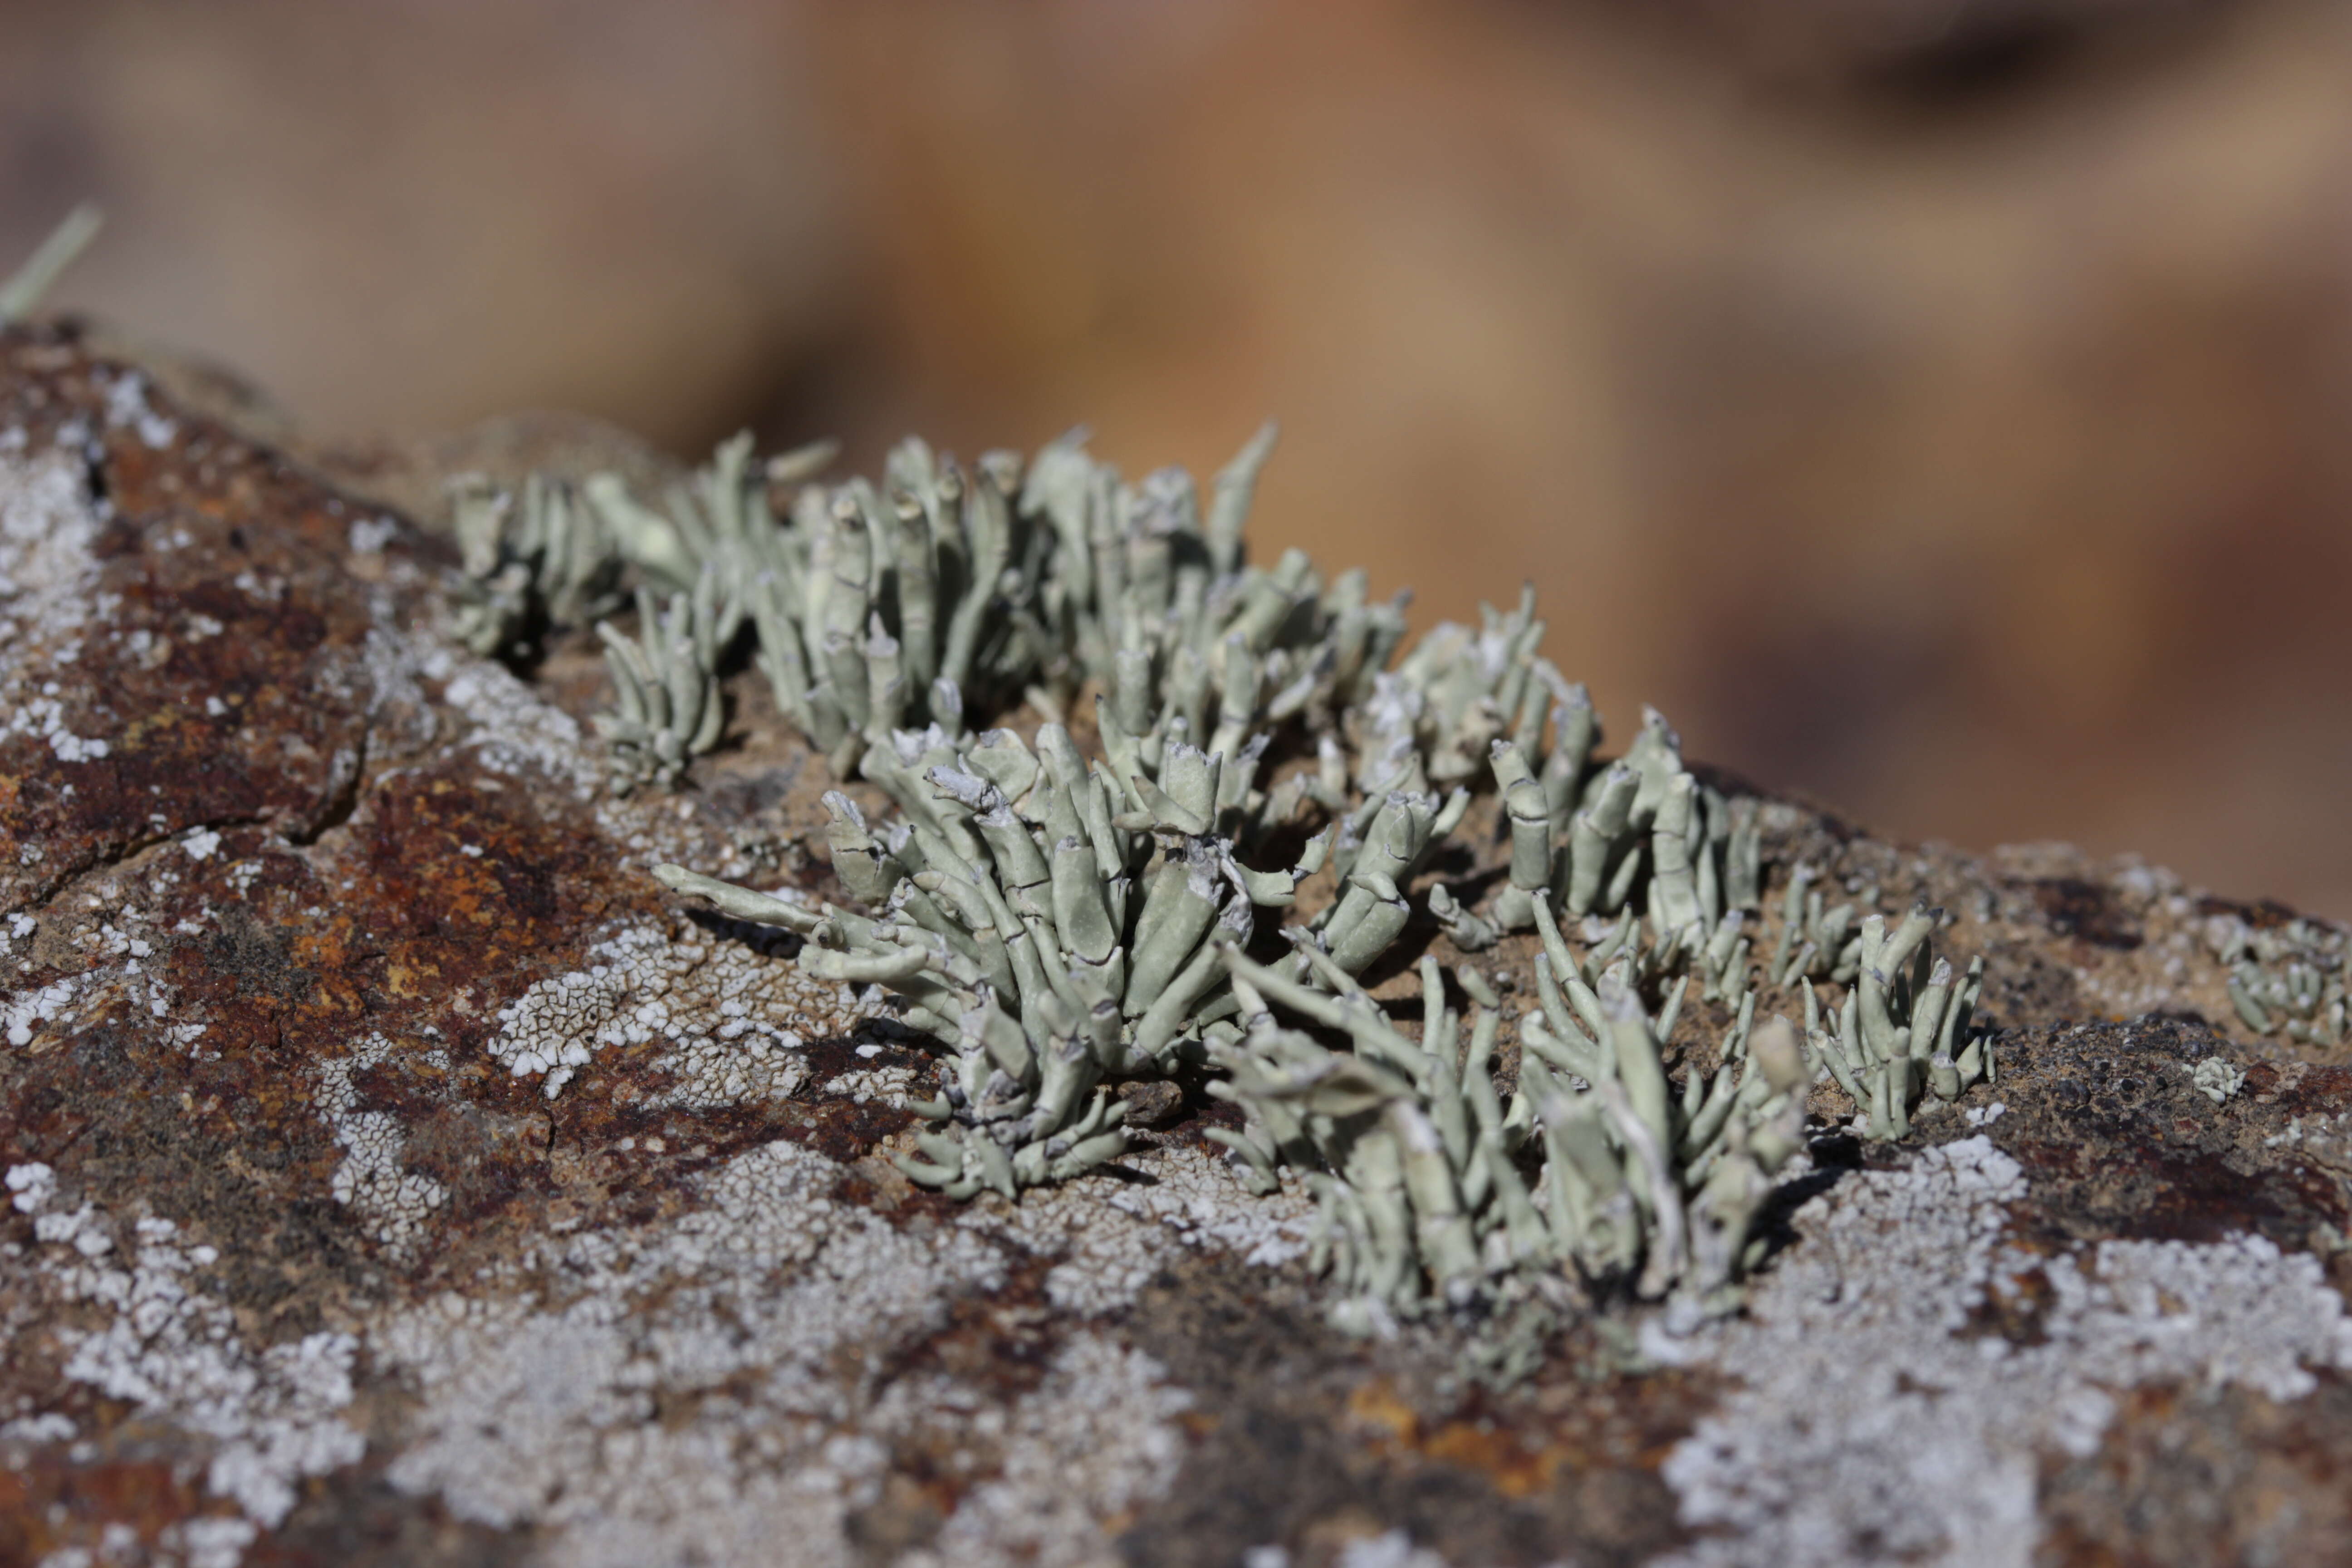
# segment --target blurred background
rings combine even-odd
[[[1219,464],[1264,416],[1284,422],[1255,535],[1415,589],[1422,625],[1539,584],[1556,661],[1591,684],[1621,740],[1654,700],[1701,755],[1898,836],[1975,846],[2046,837],[2144,854],[2218,889],[2352,917],[2352,14],[2307,0],[1453,0],[1449,3],[719,4],[13,0],[0,13],[0,257],[21,255],[79,198],[101,201],[110,227],[56,299],[239,368],[316,434],[352,438],[439,431],[522,406],[585,409],[688,457],[746,424],[774,444],[837,433],[863,466],[909,428],[960,451],[1035,443],[1080,420],[1129,469]]]

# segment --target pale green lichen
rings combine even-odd
[[[627,602],[617,589],[625,558],[612,532],[569,484],[535,474],[529,477],[519,498],[497,490],[483,475],[460,475],[450,482],[453,527],[460,551],[461,575],[454,585],[452,631],[478,656],[527,659],[548,626],[583,626],[604,619]]]
[[[1548,710],[1557,717],[1551,767],[1581,772],[1598,730],[1581,688],[1570,686],[1536,650],[1546,626],[1534,613],[1534,592],[1529,588],[1508,615],[1483,605],[1479,630],[1443,621],[1417,642],[1392,674],[1375,676],[1348,727],[1357,748],[1359,786],[1367,791],[1402,787],[1422,791],[1472,782],[1486,768],[1492,745],[1506,738],[1530,751],[1541,745]]]
[[[1781,932],[1767,970],[1784,989],[1806,979],[1826,979],[1842,985],[1852,984],[1859,971],[1862,942],[1854,902],[1847,901],[1825,908],[1822,892],[1812,885],[1816,876],[1811,867],[1793,867],[1783,899]]]
[[[1383,668],[1402,630],[1402,605],[1370,606],[1360,573],[1328,586],[1297,552],[1265,573],[1241,560],[1239,525],[1269,431],[1221,476],[1210,519],[1199,521],[1189,479],[1169,469],[1129,491],[1068,437],[1039,455],[1015,511],[1046,519],[1045,596],[1068,637],[1037,662],[1039,683],[1108,671],[1096,712],[1102,759],[1084,760],[1064,724],[1042,725],[1034,751],[1009,730],[961,735],[961,691],[946,681],[947,721],[901,729],[902,704],[877,705],[883,739],[845,731],[835,752],[893,796],[899,819],[871,828],[845,797],[830,797],[835,870],[871,915],[770,905],[671,866],[663,879],[740,915],[792,924],[811,940],[801,961],[822,975],[881,984],[898,994],[907,1021],[952,1045],[924,1160],[907,1163],[917,1178],[961,1194],[1063,1178],[1122,1149],[1116,1106],[1097,1091],[1106,1079],[1161,1075],[1199,1062],[1237,1005],[1213,943],[1249,940],[1256,909],[1289,907],[1299,882],[1328,865],[1338,895],[1297,928],[1296,975],[1360,973],[1402,933],[1412,875],[1471,804],[1466,787],[1437,795],[1432,778],[1461,776],[1465,740],[1490,741],[1497,691],[1517,695],[1537,674],[1524,626],[1481,643],[1444,627],[1392,674]],[[1330,819],[1287,869],[1253,868],[1244,849],[1314,809]],[[1257,773],[1274,735],[1287,726],[1317,734],[1318,759],[1269,791]],[[911,482],[948,469],[902,446],[899,467]],[[875,624],[867,647],[904,671],[902,645]],[[824,503],[839,523],[862,515],[846,486]],[[1032,700],[1050,710],[1060,700],[1033,682]]]
[[[740,589],[777,707],[848,776],[898,730],[936,724],[953,738],[971,713],[997,713],[1020,700],[1061,717],[1089,685],[1098,695],[1097,725],[1125,779],[1135,758],[1154,767],[1162,750],[1184,744],[1240,761],[1245,738],[1293,722],[1321,731],[1366,691],[1403,636],[1402,605],[1369,602],[1361,572],[1326,584],[1303,553],[1291,551],[1269,570],[1243,561],[1240,540],[1257,472],[1274,441],[1269,426],[1218,477],[1205,518],[1189,475],[1164,468],[1132,485],[1085,451],[1083,431],[1056,439],[1026,463],[1011,452],[984,453],[968,478],[956,462],[912,438],[892,449],[879,487],[860,478],[830,487],[808,482],[830,452],[814,447],[755,469],[742,437],[657,506],[642,503],[612,474],[590,479],[583,498],[616,538],[616,553],[679,588],[712,567]],[[770,500],[773,489],[800,485],[782,516]]]
[[[597,624],[616,696],[616,711],[594,715],[594,723],[609,743],[613,790],[622,795],[648,784],[674,787],[691,757],[709,752],[718,742],[724,722],[723,697],[717,676],[719,653],[733,637],[743,617],[741,605],[714,570],[706,570],[693,592],[673,595],[667,608],[657,611],[651,594],[640,588],[637,595],[639,637],[631,641],[604,621]]]
[[[939,1098],[917,1108],[942,1129],[924,1140],[925,1159],[902,1162],[916,1179],[961,1195],[1064,1179],[1124,1151],[1120,1106],[1099,1089],[1107,1079],[1171,1075],[1182,1062],[1204,1063],[1210,1033],[1235,1009],[1213,943],[1250,939],[1257,909],[1288,907],[1299,883],[1323,865],[1328,835],[1310,839],[1299,861],[1286,871],[1255,871],[1237,858],[1234,831],[1252,817],[1249,799],[1228,797],[1223,758],[1178,742],[1167,748],[1156,782],[1139,771],[1122,784],[1109,763],[1083,760],[1064,726],[1044,725],[1034,752],[1009,730],[956,742],[939,729],[900,733],[866,771],[893,794],[904,815],[877,833],[846,795],[827,795],[832,859],[844,884],[872,916],[829,906],[811,911],[664,865],[656,875],[739,917],[789,925],[805,937],[801,964],[824,978],[880,984],[897,995],[906,1023],[950,1045]],[[1349,927],[1341,942],[1359,965],[1379,950],[1370,938]]]
[[[1304,552],[1288,551],[1269,569],[1247,563],[1242,540],[1259,471],[1273,448],[1276,430],[1269,424],[1217,475],[1205,518],[1189,474],[1163,468],[1133,486],[1085,451],[1081,431],[1049,444],[1028,467],[1019,511],[1049,521],[1055,548],[1045,557],[1045,600],[1056,638],[1040,663],[1055,706],[1066,705],[1087,681],[1102,692],[1098,713],[1107,751],[1131,741],[1142,751],[1180,742],[1235,757],[1251,737],[1295,723],[1328,734],[1342,712],[1361,701],[1405,635],[1402,601],[1372,602],[1360,570],[1326,583]]]
[[[1804,987],[1808,1038],[1817,1057],[1865,1115],[1867,1138],[1893,1140],[1907,1134],[1910,1114],[1929,1092],[1948,1102],[1979,1081],[1996,1082],[1997,1068],[1990,1034],[1974,1028],[1973,1014],[1982,988],[1983,964],[1979,956],[1957,981],[1948,961],[1934,956],[1930,940],[1943,912],[1916,906],[1891,932],[1883,916],[1874,915],[1863,921],[1856,981],[1832,1020],[1824,1020],[1811,985]]]
[[[1657,970],[1672,969],[1699,958],[1712,990],[1743,949],[1745,916],[1760,905],[1760,843],[1753,799],[1729,800],[1683,769],[1679,737],[1655,710],[1645,710],[1643,727],[1622,758],[1602,769],[1588,765],[1600,726],[1580,688],[1570,688],[1555,710],[1553,746],[1538,775],[1519,740],[1496,740],[1488,762],[1507,817],[1511,842],[1510,885],[1496,899],[1495,918],[1507,930],[1535,924],[1539,904],[1572,917],[1608,916],[1639,908],[1645,915]]]
[[[2305,919],[2258,930],[2237,919],[2224,917],[2216,920],[2209,933],[2217,957],[2227,969],[2226,989],[2239,1018],[2258,1035],[2281,1034],[2302,1044],[2333,1047],[2346,1040],[2352,1013],[2345,975],[2346,941],[2343,931]]]
[[[1370,602],[1360,572],[1328,581],[1296,551],[1265,570],[1245,562],[1241,530],[1270,429],[1220,475],[1207,515],[1177,469],[1129,485],[1068,436],[1028,461],[992,453],[971,478],[918,441],[895,448],[882,483],[801,484],[783,519],[767,502],[769,479],[815,471],[806,457],[761,471],[740,442],[656,511],[600,477],[582,493],[641,574],[692,585],[635,645],[605,629],[625,703],[690,687],[674,721],[631,733],[632,778],[667,782],[716,729],[716,671],[746,621],[780,707],[845,776],[862,775],[893,804],[879,821],[839,792],[826,795],[829,852],[850,905],[807,905],[661,865],[661,880],[735,917],[798,931],[801,966],[828,981],[877,986],[940,1068],[908,1175],[959,1197],[1069,1179],[1126,1151],[1118,1081],[1196,1074],[1245,1111],[1241,1131],[1214,1130],[1244,1184],[1269,1192],[1294,1172],[1323,1205],[1317,1260],[1342,1287],[1339,1319],[1355,1329],[1441,1305],[1541,1322],[1558,1305],[1530,1284],[1724,1307],[1757,1253],[1751,1226],[1778,1172],[1802,1145],[1809,1090],[1833,1080],[1855,1100],[1866,1137],[1901,1137],[1919,1103],[1992,1076],[1989,1038],[1971,1026],[1982,964],[1959,978],[1928,950],[1937,912],[1855,921],[1876,891],[1826,910],[1807,870],[1791,873],[1769,962],[1759,959],[1765,874],[1758,801],[1726,795],[1683,765],[1679,736],[1652,710],[1622,758],[1603,762],[1591,699],[1543,658],[1532,594],[1473,627],[1443,623],[1399,658],[1403,601]],[[1444,973],[1423,958],[1421,1026],[1401,1027],[1359,979],[1405,935],[1416,903],[1466,953],[1534,929],[1534,1002],[1514,1018],[1476,969]],[[1491,777],[1507,877],[1480,909],[1425,870]],[[1666,1045],[1692,1003],[1717,1004],[1731,1021],[1708,1047]],[[1256,934],[1319,875],[1326,891],[1270,953]],[[1802,991],[1806,1029],[1759,1015],[1759,988]],[[1048,717],[1031,733],[969,728],[1020,701]],[[1516,1080],[1496,1071],[1508,1028],[1519,1046]],[[1847,987],[1826,1017],[1814,980]]]
[[[1748,1229],[1779,1168],[1801,1146],[1803,1089],[1811,1077],[1792,1028],[1777,1019],[1750,1037],[1744,1016],[1720,1045],[1721,1066],[1710,1080],[1693,1071],[1680,1098],[1672,1094],[1654,1020],[1613,981],[1600,999],[1601,1039],[1591,1038],[1561,1010],[1547,1030],[1523,1019],[1517,1089],[1507,1100],[1491,1075],[1500,1017],[1482,976],[1458,973],[1470,1005],[1466,1033],[1433,957],[1422,960],[1422,1030],[1413,1037],[1321,955],[1308,954],[1325,992],[1225,950],[1248,1026],[1240,1039],[1213,1043],[1213,1058],[1228,1077],[1210,1089],[1248,1111],[1240,1133],[1213,1129],[1260,1189],[1272,1190],[1283,1164],[1300,1170],[1321,1204],[1323,1223],[1313,1258],[1347,1292],[1334,1319],[1355,1331],[1440,1302],[1463,1307],[1489,1297],[1498,1282],[1525,1268],[1571,1268],[1596,1291],[1623,1287],[1648,1300],[1679,1290],[1704,1303],[1720,1302],[1748,1253]],[[1349,1039],[1348,1053],[1274,1020],[1276,1005]]]

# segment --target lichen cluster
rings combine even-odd
[[[622,606],[617,586],[625,558],[619,542],[602,518],[568,484],[535,473],[528,479],[519,497],[502,494],[479,475],[459,476],[449,484],[453,528],[460,551],[462,573],[456,584],[453,632],[466,647],[484,657],[525,658],[550,625],[576,626],[600,621]]]
[[[869,768],[904,813],[877,833],[847,795],[828,794],[829,847],[840,879],[871,916],[828,905],[814,911],[662,865],[656,875],[740,918],[788,925],[807,938],[801,963],[828,979],[883,984],[898,997],[905,1023],[950,1045],[939,1098],[917,1108],[941,1128],[906,1165],[913,1177],[960,1196],[1064,1179],[1125,1151],[1121,1106],[1099,1089],[1105,1079],[1172,1076],[1183,1063],[1204,1063],[1206,1034],[1232,1011],[1217,944],[1251,940],[1258,908],[1283,908],[1324,860],[1328,836],[1316,837],[1289,869],[1261,873],[1241,863],[1233,834],[1247,806],[1221,803],[1223,756],[1171,745],[1160,769],[1164,788],[1138,773],[1122,785],[1108,763],[1084,760],[1063,725],[1041,725],[1034,752],[1008,729],[957,742],[938,727],[900,734]]]
[[[1510,886],[1496,905],[1499,923],[1510,930],[1536,924],[1538,906],[1551,902],[1571,916],[1613,915],[1642,903],[1658,952],[1651,963],[1663,969],[1726,938],[1717,971],[1727,963],[1746,913],[1759,905],[1759,846],[1752,798],[1734,804],[1683,769],[1679,737],[1655,710],[1646,710],[1642,729],[1623,757],[1601,769],[1588,762],[1599,724],[1579,687],[1565,695],[1554,746],[1538,778],[1517,739],[1494,743],[1489,763],[1511,830]]]
[[[1244,1129],[1211,1134],[1231,1146],[1252,1184],[1271,1191],[1284,1165],[1299,1171],[1322,1207],[1316,1258],[1346,1289],[1334,1320],[1358,1331],[1435,1300],[1469,1306],[1521,1269],[1567,1268],[1599,1289],[1624,1289],[1652,1300],[1680,1288],[1702,1301],[1720,1295],[1748,1255],[1748,1231],[1776,1173],[1801,1145],[1803,1089],[1811,1078],[1792,1030],[1778,1020],[1750,1037],[1743,1020],[1717,1047],[1722,1064],[1712,1079],[1692,1070],[1681,1098],[1672,1094],[1655,1025],[1632,993],[1610,983],[1598,1041],[1562,1016],[1549,1035],[1525,1034],[1516,1090],[1506,1100],[1492,1074],[1501,1016],[1491,985],[1473,968],[1455,972],[1471,1005],[1466,1037],[1434,958],[1422,959],[1422,1031],[1407,1036],[1367,994],[1318,961],[1328,994],[1230,952],[1226,958],[1248,1022],[1241,1039],[1214,1047],[1215,1064],[1227,1074],[1211,1091],[1246,1109]],[[1349,1041],[1347,1052],[1274,1018],[1275,1004]]]
[[[845,779],[863,778],[889,802],[881,816],[833,792],[827,847],[848,902],[810,904],[660,866],[663,881],[735,917],[797,931],[800,965],[827,981],[878,986],[940,1068],[908,1175],[962,1198],[1068,1179],[1126,1151],[1121,1082],[1173,1077],[1241,1107],[1242,1127],[1213,1131],[1246,1185],[1305,1182],[1324,1214],[1317,1260],[1341,1283],[1346,1322],[1479,1301],[1538,1270],[1607,1293],[1727,1300],[1751,1253],[1750,1225],[1777,1173],[1802,1145],[1807,1093],[1832,1081],[1854,1099],[1866,1136],[1899,1137],[1925,1096],[1954,1097],[1992,1066],[1971,1020],[1980,968],[1959,979],[1928,951],[1938,912],[1917,910],[1893,926],[1790,875],[1768,958],[1759,802],[1722,792],[1684,765],[1679,736],[1654,710],[1613,761],[1589,696],[1544,658],[1534,596],[1405,644],[1403,600],[1372,601],[1360,571],[1328,578],[1300,552],[1252,565],[1243,533],[1270,427],[1216,477],[1206,506],[1181,469],[1128,482],[1073,434],[1028,458],[991,452],[971,468],[911,439],[892,451],[880,481],[815,482],[830,452],[814,447],[760,466],[742,437],[655,505],[608,476],[526,489],[518,508],[473,489],[460,623],[485,651],[616,607],[625,574],[637,578],[635,638],[600,619],[620,710],[598,721],[613,749],[615,789],[671,785],[722,733],[719,674],[748,649],[786,715]],[[1423,954],[1417,1028],[1374,1000],[1366,978],[1391,967],[1417,917],[1470,955],[1532,930],[1536,997],[1517,1011],[1469,964],[1447,973]],[[1731,1019],[1712,1042],[1676,1035],[1694,994]],[[1492,834],[1503,876],[1486,878],[1475,833],[1431,877],[1439,847],[1472,830]],[[1805,1028],[1758,1013],[1764,993],[1801,1000]],[[1025,706],[1032,729],[977,727]]]
[[[2334,1047],[2346,1040],[2352,1005],[2345,976],[2345,939],[2342,931],[2301,919],[2259,929],[2227,916],[2215,919],[2208,931],[2211,949],[2227,972],[2227,993],[2241,1020],[2258,1035],[2280,1034],[2303,1044]]]
[[[1930,939],[1942,912],[1916,906],[1891,932],[1883,916],[1874,914],[1863,921],[1853,984],[1835,1016],[1835,1029],[1826,1027],[1811,986],[1803,987],[1808,1037],[1824,1068],[1867,1114],[1866,1137],[1889,1141],[1907,1134],[1910,1113],[1928,1092],[1950,1101],[1979,1080],[1992,1082],[1998,1073],[1991,1039],[1971,1026],[1982,985],[1983,963],[1978,956],[1956,983],[1949,962],[1933,954]]]

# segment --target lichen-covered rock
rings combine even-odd
[[[1893,1140],[1832,1080],[1811,1090],[1811,1134],[1754,1221],[1768,1247],[1737,1314],[1509,1296],[1351,1339],[1329,1327],[1312,1194],[1288,1176],[1258,1194],[1224,1154],[1243,1119],[1196,1071],[1125,1088],[1127,1152],[1060,1185],[958,1203],[904,1177],[931,1069],[880,992],[805,973],[789,932],[683,911],[649,869],[672,861],[818,903],[855,900],[823,862],[828,789],[879,816],[883,792],[833,776],[748,670],[728,677],[729,727],[684,794],[613,798],[590,716],[605,699],[593,639],[560,636],[528,679],[470,652],[452,627],[456,547],[165,397],[154,379],[53,328],[0,334],[0,1562],[36,1563],[1165,1563],[1429,1564],[2336,1561],[2352,1553],[2352,1515],[2333,1479],[2351,1458],[2352,1067],[2328,1040],[2333,931],[2051,847],[1969,857],[1891,845],[1769,798],[1749,818],[1769,917],[1801,865],[1831,905],[1942,906],[1950,951],[1981,958],[1995,1079],[1923,1099]],[[1464,903],[1427,900],[1362,984],[1411,1019],[1420,956],[1475,963],[1503,999],[1494,1057],[1514,1076],[1544,936],[1467,908],[1504,880],[1511,826],[1484,794],[1431,869]],[[1707,1070],[1736,1009],[1695,984],[1666,1043],[1675,1073]],[[2305,1030],[2252,1028],[2231,985],[2254,999],[2315,997]]]

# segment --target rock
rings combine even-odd
[[[1174,1082],[1164,1080],[1145,1080],[1120,1085],[1116,1093],[1127,1107],[1126,1126],[1156,1130],[1174,1121],[1184,1110],[1181,1089]]]
[[[1816,1140],[1767,1210],[1771,1247],[1739,1315],[1703,1324],[1615,1303],[1566,1323],[1418,1321],[1370,1341],[1339,1335],[1305,1262],[1313,1207],[1301,1192],[1251,1197],[1206,1137],[1220,1102],[1159,1084],[1129,1093],[1149,1139],[1109,1171],[1023,1196],[953,1205],[898,1174],[929,1060],[861,996],[801,973],[782,933],[686,913],[646,872],[662,859],[841,896],[802,844],[833,781],[776,720],[756,678],[734,679],[731,737],[683,794],[610,800],[586,718],[600,691],[585,638],[559,643],[530,680],[459,651],[439,630],[446,542],[188,407],[66,331],[22,329],[0,343],[0,1560],[32,1563],[1392,1563],[2340,1561],[2352,1548],[2338,1467],[2352,1461],[2352,1321],[2345,1314],[2352,1069],[2339,1050],[2248,1031],[2221,956],[2286,923],[2277,911],[2207,899],[2158,871],[2042,847],[1979,858],[1893,845],[1787,802],[1765,808],[1765,862],[1953,910],[1950,948],[1987,957],[1999,1081],[1923,1109],[1900,1143],[1863,1146],[1838,1130],[1843,1096],[1815,1089]],[[1519,933],[1475,958],[1506,994],[1531,994],[1533,939]],[[511,435],[449,446],[451,466],[541,447]],[[438,493],[430,454],[395,465],[412,506]],[[1531,1351],[1534,1371],[1503,1380],[1479,1351],[1509,1341]],[[2215,1058],[2244,1075],[2233,1094],[2204,1093]],[[1694,1000],[1689,1038],[1724,1023]]]

